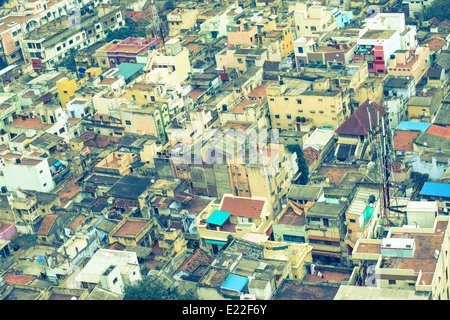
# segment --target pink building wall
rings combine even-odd
[[[7,240],[11,238],[17,231],[15,225],[11,224],[0,223],[0,239],[3,240]]]

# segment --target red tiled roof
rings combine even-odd
[[[114,236],[124,236],[131,235],[136,236],[151,222],[143,220],[141,221],[135,220],[126,220],[122,226],[114,233]]]
[[[363,136],[367,135],[370,131],[370,121],[372,124],[372,128],[377,125],[377,112],[379,112],[379,119],[385,115],[385,109],[382,104],[377,104],[375,103],[369,104],[369,99],[356,110],[337,128],[335,132],[339,134],[346,134],[350,135]],[[368,110],[370,110],[370,116],[371,121],[369,119]]]
[[[425,39],[422,43],[422,45],[428,45],[429,49],[432,51],[438,51],[442,49],[445,46],[447,42],[443,39],[441,38],[433,37],[431,38]]]
[[[83,142],[86,142],[94,138],[94,137],[98,134],[92,131],[89,131],[79,137],[77,138]]]
[[[184,261],[178,269],[179,270],[183,270],[189,273],[191,273],[200,265],[210,265],[214,260],[214,259],[204,252],[200,250],[198,250],[195,252]]]
[[[47,236],[49,233],[51,227],[56,219],[57,215],[55,214],[50,214],[45,216],[37,232],[35,233],[38,235],[42,235]]]
[[[256,200],[248,198],[234,197],[224,197],[222,205],[220,210],[230,213],[231,215],[244,217],[255,218],[259,218],[261,215],[265,202],[266,201],[260,200]]]
[[[396,130],[394,136],[393,140],[394,150],[399,151],[413,151],[413,145],[414,141],[419,134],[420,133],[419,131],[401,130]]]
[[[303,149],[303,153],[308,165],[310,165],[319,157],[320,151],[317,149],[311,146],[306,147],[308,148]]]

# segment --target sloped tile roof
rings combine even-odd
[[[303,153],[308,165],[311,165],[319,156],[320,152],[318,149],[311,147],[313,146],[308,146],[307,148],[303,149]]]
[[[220,210],[230,213],[231,215],[252,218],[256,218],[260,217],[265,203],[265,201],[261,200],[257,200],[248,198],[234,197],[224,197],[222,205]]]
[[[201,265],[205,265],[209,266],[214,260],[214,258],[213,258],[206,253],[199,249],[196,251],[184,261],[178,269],[178,271],[182,270],[187,272],[189,273],[193,273],[197,267]]]
[[[55,214],[49,214],[51,215],[46,215],[41,223],[41,224],[37,232],[36,231],[36,235],[40,235],[47,236],[49,233],[50,229],[57,217],[57,215]]]
[[[379,120],[385,113],[385,109],[382,104],[377,104],[375,103],[369,104],[369,99],[356,110],[337,128],[335,132],[339,134],[346,134],[350,135],[363,136],[367,135],[370,131],[370,123],[372,123],[372,128],[376,126],[377,122],[377,111],[379,114]],[[371,121],[369,121],[369,117],[368,110],[370,110],[370,117]]]

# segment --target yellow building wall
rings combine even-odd
[[[343,110],[343,102],[341,96],[337,95],[333,97],[319,96],[301,96],[278,96],[280,97],[269,96],[269,107],[271,122],[274,129],[296,130],[295,122],[297,116],[306,118],[307,119],[313,119],[313,125],[317,127],[328,126],[336,128],[345,121]],[[279,119],[274,115],[279,114]],[[300,99],[301,103],[297,103]],[[290,120],[288,117],[290,114]]]
[[[64,110],[65,108],[66,110],[66,103],[70,101],[72,99],[70,98],[74,93],[77,88],[78,88],[77,84],[75,80],[70,80],[67,78],[63,78],[56,82],[59,99]]]
[[[430,109],[429,107],[421,106],[408,106],[408,121],[410,121],[414,119],[420,119],[423,117],[430,117]]]

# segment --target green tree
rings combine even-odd
[[[105,37],[106,42],[109,42],[115,40],[123,40],[129,37],[146,37],[146,32],[144,28],[138,28],[125,27],[114,30],[107,30],[106,33],[106,39]]]
[[[172,0],[167,0],[164,5],[164,9],[169,10],[174,9],[175,7],[174,1]]]
[[[131,285],[125,286],[124,291],[124,296],[123,300],[199,300],[194,291],[189,291],[183,294],[180,293],[177,288],[172,289],[168,290],[159,279],[152,278],[152,277],[147,276],[142,279],[138,281]]]
[[[6,61],[1,55],[0,58],[0,70],[7,67],[8,65],[6,62]]]
[[[76,64],[75,59],[76,51],[73,49],[71,49],[68,54],[66,58],[65,58],[54,66],[59,67],[66,67],[69,71],[76,72]]]
[[[301,185],[306,185],[309,181],[309,167],[303,153],[301,146],[297,144],[292,144],[294,145],[287,145],[286,147],[289,152],[298,154],[297,155],[297,162],[299,169],[300,173],[301,171],[300,181],[299,181]]]
[[[423,20],[427,21],[428,20],[434,17],[435,17],[442,21],[442,20],[449,19],[450,17],[450,1],[446,0],[434,0],[431,5],[426,7],[422,10],[422,14]]]

